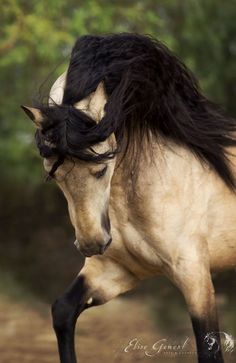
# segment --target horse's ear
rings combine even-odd
[[[90,99],[89,102],[89,110],[93,115],[95,117],[95,121],[98,122],[103,118],[105,112],[104,111],[105,104],[107,103],[107,97],[104,84],[103,82],[100,82],[97,88],[93,94],[92,94]]]
[[[37,128],[42,128],[42,124],[43,118],[41,111],[37,108],[25,106],[21,105],[21,107],[28,117],[33,121]]]
[[[100,121],[103,117],[105,113],[104,110],[105,105],[107,102],[107,96],[105,91],[105,87],[103,82],[100,82],[96,90],[88,96],[75,104],[74,103],[74,107],[80,110],[89,115],[92,119],[98,123],[100,122]]]
[[[59,76],[52,86],[50,91],[49,100],[49,102],[48,100],[50,106],[54,106],[55,104],[59,105],[62,104],[64,93],[65,86],[66,82],[67,71],[65,72]]]

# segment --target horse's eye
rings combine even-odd
[[[104,176],[107,170],[107,164],[105,167],[94,174],[94,176],[98,179]]]

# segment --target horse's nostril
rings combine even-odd
[[[106,248],[111,244],[112,240],[112,238],[110,238],[106,245]]]

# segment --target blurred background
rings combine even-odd
[[[76,275],[84,262],[73,245],[74,234],[69,222],[65,200],[52,182],[46,183],[41,161],[34,144],[34,129],[20,109],[21,104],[31,105],[33,98],[43,97],[50,84],[67,68],[71,48],[77,37],[88,33],[96,34],[112,32],[136,32],[153,35],[163,42],[179,56],[196,75],[205,94],[212,100],[218,103],[232,116],[236,116],[236,0],[121,0],[117,3],[106,0],[4,0],[0,0],[1,7],[0,18],[0,103],[0,283],[0,354],[2,363],[31,362],[58,362],[55,339],[51,327],[49,304],[59,295]],[[188,337],[193,345],[191,325],[181,294],[165,279],[153,279],[142,284],[137,290],[106,305],[86,312],[81,317],[76,336],[80,362],[146,362],[150,361],[161,362],[195,362],[194,345],[187,356],[158,354],[153,357],[147,357],[142,345],[150,346],[159,339],[168,339],[169,343],[181,343]],[[236,289],[235,270],[214,277],[221,325],[221,330],[236,337]],[[124,353],[124,347],[134,338],[139,339],[139,347]],[[226,362],[236,361],[236,347],[231,354],[225,353]]]

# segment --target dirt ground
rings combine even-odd
[[[153,344],[161,339],[169,338],[161,335],[153,324],[148,310],[145,304],[135,300],[118,298],[107,304],[87,311],[82,314],[77,325],[76,342],[79,363],[97,363],[101,362],[106,363],[131,363],[138,362],[142,363],[153,362],[158,362],[162,363],[171,362],[175,363],[180,362],[196,362],[196,358],[194,354],[189,358],[184,355],[164,355],[157,352],[161,345],[161,341],[156,347],[154,351],[152,348]],[[56,340],[51,326],[50,307],[42,304],[37,305],[15,302],[10,299],[0,295],[0,363],[58,363],[59,361],[56,344]],[[187,342],[189,354],[194,351],[193,340],[192,334],[189,330],[188,334],[191,342]],[[178,344],[184,344],[182,337]],[[231,358],[226,360],[231,363]]]

